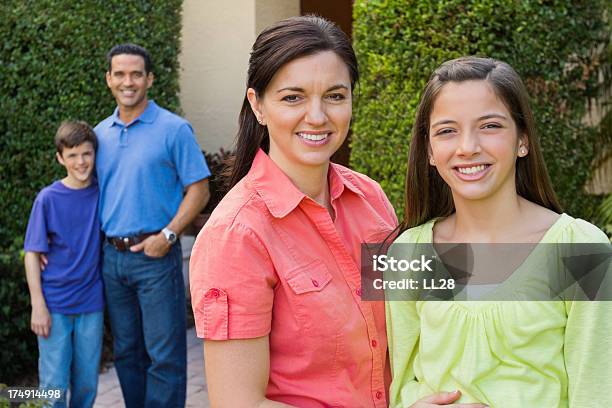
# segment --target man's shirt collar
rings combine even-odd
[[[117,106],[114,111],[109,126],[110,127],[114,126],[112,125],[128,126],[139,121],[146,123],[153,123],[157,117],[160,107],[152,100],[148,100],[147,105],[145,109],[142,114],[131,122],[127,124],[123,123],[119,116],[119,107]]]

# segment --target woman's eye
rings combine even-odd
[[[341,101],[345,99],[345,97],[343,94],[339,93],[332,93],[334,94],[329,94],[327,97],[332,100],[335,101]]]
[[[282,100],[288,102],[297,102],[299,100],[299,96],[297,95],[288,95],[284,97],[283,96]]]

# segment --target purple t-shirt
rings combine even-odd
[[[104,306],[103,287],[101,276],[101,233],[98,212],[99,189],[95,180],[89,187],[82,189],[72,189],[66,186],[60,181],[56,181],[40,191],[34,202],[27,229],[24,246],[24,251],[46,253],[49,263],[41,275],[43,294],[49,310],[54,313],[71,314],[86,313],[102,311]]]

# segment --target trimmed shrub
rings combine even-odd
[[[29,330],[30,308],[24,272],[18,254],[23,244],[23,239],[32,203],[39,189],[66,175],[54,158],[53,135],[62,120],[79,119],[94,125],[112,113],[115,103],[105,83],[106,53],[116,43],[135,42],[148,48],[153,57],[155,81],[149,95],[163,106],[176,111],[179,105],[178,92],[178,59],[182,0],[128,2],[113,0],[100,1],[44,0],[34,1],[8,0],[3,3],[0,13],[0,36],[3,40],[0,56],[0,172],[0,254],[2,278],[0,282],[0,298],[2,322],[0,332],[0,381],[9,384],[19,375],[34,367],[36,360],[35,336]]]
[[[599,199],[587,195],[583,187],[591,173],[591,164],[597,153],[598,129],[588,126],[584,120],[590,99],[600,95],[602,84],[597,75],[602,71],[603,51],[610,37],[606,8],[610,4],[604,0],[581,1],[560,0],[547,2],[531,1],[484,0],[458,1],[357,0],[354,5],[354,42],[363,77],[358,91],[353,128],[351,166],[379,181],[395,207],[400,219],[403,215],[403,193],[411,131],[420,94],[433,70],[444,61],[466,55],[488,56],[506,61],[516,69],[528,88],[548,169],[565,211],[577,217],[590,218]]]
[[[30,331],[30,318],[31,312],[27,286],[20,256],[0,256],[0,272],[2,278],[0,282],[0,322],[0,336],[2,347],[0,347],[0,360],[3,364],[0,376],[0,383],[7,383],[7,385],[15,385],[14,381],[16,376],[25,373],[31,372],[36,365],[37,349],[36,336]]]

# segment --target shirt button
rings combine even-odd
[[[216,289],[211,289],[211,292],[210,293],[212,297],[217,298],[221,295],[220,294],[219,290],[215,288]]]
[[[377,391],[375,395],[378,400],[382,399],[383,393],[381,391]]]
[[[319,284],[317,280],[313,279],[312,278],[312,282],[315,287],[319,287]]]
[[[362,292],[361,288],[357,288],[355,291],[356,295],[360,297],[361,297],[362,293]]]
[[[372,341],[371,339],[371,343],[372,347],[375,347],[373,348],[377,347],[377,341],[373,339]]]

